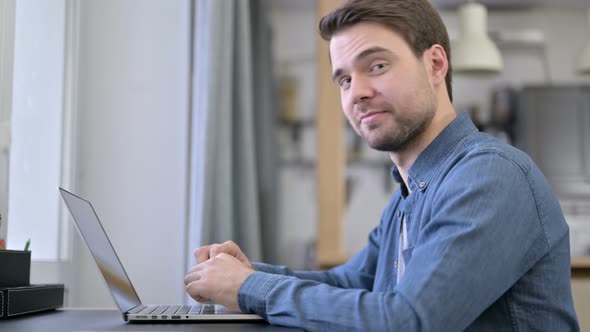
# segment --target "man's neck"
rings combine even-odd
[[[409,193],[411,193],[411,189],[408,183],[408,171],[418,157],[451,122],[456,118],[456,114],[450,102],[439,109],[438,109],[434,117],[431,122],[421,135],[411,142],[408,145],[405,149],[397,152],[389,152],[390,158],[396,166],[407,188]]]

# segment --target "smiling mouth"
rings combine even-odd
[[[367,123],[371,122],[375,120],[387,112],[381,111],[383,112],[374,112],[363,115],[360,120],[361,124]]]

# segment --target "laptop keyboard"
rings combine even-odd
[[[154,316],[159,315],[164,315],[168,316],[177,315],[184,315],[191,314],[189,315],[202,314],[214,314],[216,311],[216,306],[213,304],[198,304],[196,305],[176,305],[144,306],[140,306],[129,311],[130,314],[146,315],[150,315]]]

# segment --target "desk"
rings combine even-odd
[[[156,324],[138,323],[125,323],[119,311],[94,309],[90,310],[80,309],[61,309],[53,311],[17,317],[0,321],[0,331],[20,332],[57,331],[63,332],[74,331],[82,331],[86,332],[95,331],[209,331],[247,331],[298,331],[300,330],[270,325],[265,322],[210,322],[185,324],[177,323],[162,323]]]

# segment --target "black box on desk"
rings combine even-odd
[[[0,288],[0,320],[9,318],[15,316],[55,309],[63,306],[64,288],[64,284],[47,284],[43,285],[32,285],[20,287],[16,287]]]
[[[9,287],[27,286],[30,282],[30,275],[31,255],[31,251],[5,250],[0,250],[0,288]]]

